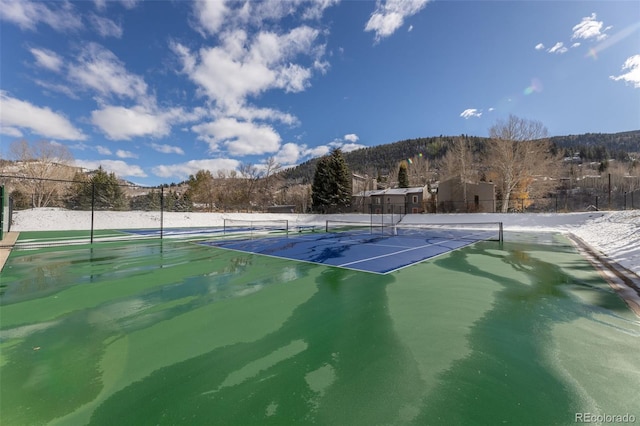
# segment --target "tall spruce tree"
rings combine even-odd
[[[331,177],[329,161],[329,157],[326,156],[319,159],[316,165],[312,186],[312,204],[314,210],[325,213],[330,205],[331,201],[331,193],[330,195],[331,187]]]
[[[398,186],[401,188],[408,188],[409,186],[409,180],[407,164],[404,161],[400,163],[400,164],[398,172]]]
[[[350,205],[351,201],[351,177],[350,173],[340,149],[334,149],[331,154],[320,159],[317,164],[312,187],[312,201],[314,209],[324,213],[341,211]]]
[[[100,167],[90,179],[83,174],[77,173],[71,186],[68,201],[68,206],[73,209],[90,210],[93,202],[93,208],[97,210],[122,210],[127,209],[128,205],[124,191],[114,173],[108,173]]]

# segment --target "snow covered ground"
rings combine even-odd
[[[547,231],[572,233],[608,257],[640,276],[640,210],[629,210],[625,211],[552,214],[468,214],[406,215],[402,222],[419,223],[493,222],[503,222],[505,231],[525,231],[536,232]],[[278,214],[206,213],[183,213],[165,212],[163,218],[164,228],[181,227],[201,227],[222,226],[224,218],[257,220],[288,219],[290,228],[300,225],[323,225],[327,219],[365,221],[369,220],[369,215],[350,214],[344,215]],[[40,208],[14,212],[14,221],[11,231],[77,230],[90,229],[91,213],[51,208]],[[101,212],[94,212],[94,229],[160,228],[160,214],[156,212]]]

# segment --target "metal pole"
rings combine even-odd
[[[91,244],[93,244],[94,236],[94,220],[95,200],[95,182],[92,181],[92,186],[91,217],[91,223],[90,240]]]
[[[611,175],[609,172],[608,177],[608,209],[611,210]]]
[[[163,237],[163,222],[164,202],[164,186],[162,186],[161,189],[160,209],[160,238],[162,241]]]
[[[597,211],[599,210],[598,203],[598,197],[596,194],[595,201],[595,206]]]
[[[623,210],[626,210],[627,204],[627,193],[625,190],[624,195],[624,205]]]

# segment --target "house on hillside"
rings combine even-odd
[[[356,194],[361,192],[373,190],[377,188],[377,183],[375,178],[371,178],[367,175],[360,175],[352,172],[352,194]]]
[[[495,184],[491,182],[480,182],[476,183],[468,182],[461,182],[460,178],[456,177],[442,181],[438,184],[437,197],[438,211],[449,212],[496,212],[496,207]]]
[[[352,199],[352,205],[355,211],[364,213],[385,214],[398,213],[396,214],[423,213],[426,209],[426,203],[430,198],[431,195],[426,187],[398,188],[379,190],[362,191],[354,195]]]

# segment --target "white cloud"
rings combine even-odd
[[[404,19],[417,13],[425,7],[429,0],[389,0],[383,1],[377,0],[376,7],[365,27],[365,31],[374,31],[376,42],[391,35],[404,24]]]
[[[109,37],[121,38],[123,34],[123,30],[121,25],[117,23],[110,19],[93,14],[91,14],[89,18],[91,22],[92,26],[100,36],[104,38]]]
[[[596,21],[596,14],[592,13],[591,17],[583,17],[581,22],[573,27],[573,32],[572,39],[582,39],[586,40],[591,39],[595,39],[599,41],[604,39],[609,36],[604,32],[613,27],[609,26],[603,30],[603,21]]]
[[[165,144],[161,144],[151,143],[150,146],[155,150],[161,153],[168,154],[174,154],[183,155],[185,154],[182,148]]]
[[[564,43],[562,42],[557,42],[554,46],[549,49],[548,50],[549,53],[553,53],[562,54],[567,52],[568,50],[564,45]]]
[[[302,2],[302,5],[308,8],[302,12],[302,19],[320,19],[326,9],[334,5],[338,4],[341,0],[315,0],[317,1],[306,2]]]
[[[57,31],[61,31],[77,30],[83,27],[81,17],[75,12],[73,4],[69,2],[63,2],[45,3],[40,1],[18,0],[0,0],[0,20],[11,22],[17,25],[23,30],[35,30],[38,25],[42,23],[49,26]]]
[[[357,150],[363,148],[365,148],[365,146],[361,144],[351,143],[346,143],[341,146],[341,150],[344,152],[349,152]]]
[[[315,147],[314,147],[307,150],[306,153],[308,156],[314,158],[323,156],[329,153],[331,149],[329,146],[325,145],[320,145]]]
[[[149,112],[143,107],[137,106],[132,108],[128,108],[117,106],[108,106],[91,113],[91,121],[95,125],[110,139],[115,140],[130,140],[132,137],[149,136],[161,137],[170,134],[170,125],[159,117]]]
[[[95,147],[99,154],[104,155],[112,155],[112,154],[111,150],[105,147],[98,145]]]
[[[215,151],[219,150],[221,144],[232,155],[254,155],[277,152],[280,147],[280,143],[281,139],[279,135],[272,127],[268,125],[236,120],[235,118],[224,117],[212,122],[199,124],[192,127],[192,130],[200,135],[199,139],[206,141],[209,145],[211,151]]]
[[[199,25],[208,33],[214,35],[221,29],[227,17],[231,11],[225,1],[198,1],[194,3],[194,11],[198,20]]]
[[[362,148],[366,147],[365,146],[360,144],[354,143],[346,143],[342,141],[338,140],[331,142],[327,145],[331,148],[338,148],[342,150],[344,152],[349,152]]]
[[[116,152],[116,156],[120,158],[126,159],[127,158],[138,158],[138,155],[129,151],[121,150],[117,150]]]
[[[460,115],[460,117],[467,119],[474,117],[478,118],[482,116],[482,112],[476,109],[472,108],[471,109],[467,109],[463,111]]]
[[[581,44],[580,42],[576,42],[572,44],[571,47],[572,48],[576,48],[580,46]]]
[[[183,123],[197,120],[202,117],[203,109],[196,109],[192,112],[185,111],[181,108],[174,108],[163,110],[153,107],[138,105],[130,108],[119,106],[107,106],[91,112],[91,122],[101,130],[111,140],[128,140],[132,138],[145,136],[162,137],[169,135],[173,124]]]
[[[298,160],[305,154],[303,154],[306,149],[304,145],[301,146],[297,144],[293,143],[287,143],[282,145],[280,149],[274,157],[277,163],[284,165],[292,165],[298,162]]]
[[[265,121],[276,121],[291,126],[299,124],[297,117],[271,108],[258,108],[248,105],[243,106],[243,107],[235,109],[230,109],[225,111],[227,115],[242,119],[248,121],[258,120]]]
[[[174,177],[180,179],[184,179],[200,170],[208,170],[215,174],[217,171],[224,171],[237,170],[240,165],[239,160],[231,159],[220,158],[214,159],[193,160],[182,163],[170,165],[159,165],[153,168],[152,172],[157,176],[164,178]]]
[[[37,79],[33,80],[37,85],[42,87],[48,90],[65,94],[67,96],[72,99],[80,99],[80,97],[71,87],[61,84],[52,83]]]
[[[31,48],[30,51],[34,57],[38,66],[57,72],[60,71],[63,65],[63,61],[61,57],[51,50],[45,49]]]
[[[223,109],[233,109],[245,105],[247,97],[259,95],[267,90],[278,88],[290,92],[298,92],[305,89],[312,74],[310,68],[291,62],[301,55],[311,55],[316,58],[324,51],[315,46],[319,31],[307,26],[301,26],[281,35],[273,32],[260,32],[251,39],[245,30],[228,31],[220,35],[221,44],[214,47],[200,49],[199,53],[192,53],[183,45],[176,43],[171,44],[172,49],[181,59],[184,71],[199,87],[201,92],[213,100]]]
[[[279,150],[274,156],[275,161],[285,167],[294,165],[310,158],[320,157],[328,154],[332,149],[339,148],[344,152],[349,152],[366,147],[365,146],[354,142],[346,143],[341,140],[335,140],[325,145],[321,145],[310,148],[304,144],[298,144],[289,142],[282,145]],[[349,137],[354,135],[345,135]]]
[[[68,119],[61,114],[57,113],[46,107],[39,107],[25,101],[10,97],[4,91],[0,91],[0,126],[10,128],[13,133],[19,132],[19,129],[27,129],[31,132],[47,137],[64,140],[84,140],[87,138],[80,129],[75,128]]]
[[[621,80],[631,84],[635,88],[640,88],[640,55],[635,55],[628,58],[625,62],[622,67],[622,71],[627,71],[621,75],[615,76],[610,76],[611,79],[615,81],[619,81]]]
[[[136,165],[131,165],[121,160],[80,160],[76,159],[75,162],[76,166],[85,168],[90,170],[94,170],[102,167],[105,171],[114,173],[119,177],[147,177],[147,175],[142,168]]]
[[[104,96],[114,95],[134,99],[146,96],[147,86],[142,77],[129,73],[115,54],[96,43],[88,43],[78,57],[78,63],[69,66],[69,79],[83,88],[91,89]]]
[[[115,0],[94,0],[93,1],[97,9],[101,10],[105,10],[107,5],[107,1],[111,3],[115,3]],[[119,2],[127,9],[132,9],[137,6],[137,5],[139,1],[137,0],[120,0]]]
[[[247,1],[243,2],[233,1],[218,1],[198,2],[194,3],[194,13],[196,21],[196,29],[204,35],[215,35],[232,28],[238,28],[251,25],[257,28],[263,28],[266,21],[275,22],[286,17],[293,16],[299,17],[303,20],[319,20],[326,9],[338,3],[341,0],[317,0],[313,1],[301,0],[291,0],[287,1],[277,0],[269,0],[259,2]]]
[[[6,135],[11,137],[15,137],[18,138],[23,136],[23,133],[18,129],[14,127],[12,127],[0,126],[0,134]]]
[[[535,46],[536,51],[537,50],[543,50],[545,47],[543,43],[540,43]]]
[[[344,140],[351,142],[356,142],[360,139],[359,138],[356,134],[347,134],[344,136]]]

